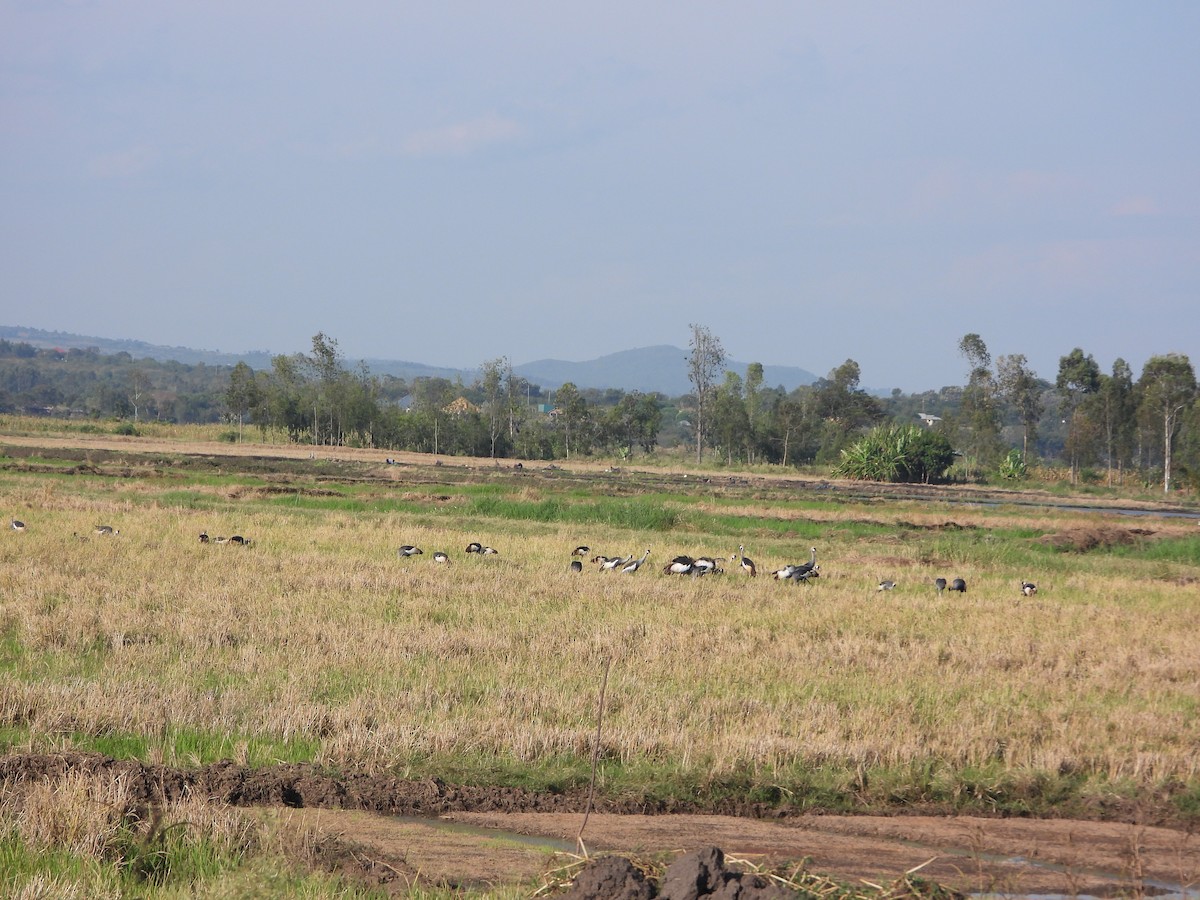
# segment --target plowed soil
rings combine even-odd
[[[729,858],[765,867],[806,865],[808,871],[852,883],[865,881],[886,886],[918,866],[923,877],[959,890],[1007,895],[1111,896],[1200,893],[1200,838],[1181,828],[1114,822],[1014,819],[919,815],[876,816],[802,815],[750,805],[729,810],[737,815],[600,800],[584,826],[585,799],[578,795],[533,793],[516,789],[453,786],[436,779],[416,782],[381,776],[333,778],[306,764],[251,770],[227,761],[192,770],[173,769],[90,754],[67,753],[0,757],[0,787],[19,792],[23,785],[75,771],[124,777],[146,804],[192,792],[232,805],[264,808],[321,829],[338,849],[336,866],[345,872],[400,891],[417,882],[465,887],[536,881],[547,872],[571,866],[585,850],[656,859],[709,846],[720,846]]]

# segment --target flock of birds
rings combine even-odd
[[[93,533],[100,536],[114,536],[120,534],[119,530],[107,525],[102,524],[94,526]],[[10,525],[13,531],[22,532],[26,531],[27,527],[25,522],[15,518],[11,518]],[[73,536],[80,539],[85,539],[85,536],[81,535],[77,532],[73,532]]]
[[[677,555],[662,568],[663,574],[697,577],[723,574],[725,570],[716,557],[704,556]],[[773,579],[806,584],[820,576],[816,547],[811,547],[808,562],[783,565],[771,573]],[[595,555],[589,560],[603,572],[636,573],[647,561],[652,551],[648,547],[641,557]],[[743,544],[730,558],[730,563],[751,577],[757,576],[758,568],[755,562],[745,555],[745,548]],[[199,533],[199,543],[250,545],[251,539],[238,534],[210,538],[206,530]],[[943,577],[937,577],[933,583],[939,596],[945,591],[967,593],[967,584],[963,578],[957,577],[949,581]],[[590,546],[580,545],[573,550],[569,571],[583,572],[583,560],[591,554]],[[498,555],[498,550],[473,540],[465,548],[465,553],[483,556]],[[425,551],[414,545],[404,544],[397,549],[398,557],[405,558],[422,555]],[[1019,584],[1022,595],[1028,597],[1037,594],[1037,584],[1023,579]],[[95,525],[94,534],[102,536],[116,536],[119,530],[107,525]],[[431,553],[434,563],[448,564],[451,558],[447,552],[441,550]],[[899,585],[895,580],[881,580],[877,591],[891,591]],[[24,521],[12,517],[11,528],[20,533],[28,527]]]

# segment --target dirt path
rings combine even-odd
[[[583,837],[589,853],[614,852],[638,857],[685,852],[709,846],[720,846],[729,858],[763,866],[806,862],[809,871],[845,882],[887,885],[917,866],[922,876],[960,891],[997,893],[1007,896],[1050,895],[1111,897],[1119,894],[1142,896],[1164,893],[1200,895],[1200,837],[1169,829],[1107,823],[950,817],[804,816],[777,822],[721,816],[592,814]],[[562,813],[450,813],[437,820],[400,819],[357,811],[293,810],[290,814],[360,848],[365,857],[437,882],[461,885],[495,884],[531,879],[572,862],[582,816]],[[523,842],[516,835],[542,836],[560,843]]]

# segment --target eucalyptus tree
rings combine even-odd
[[[704,443],[707,436],[709,408],[715,389],[716,379],[725,362],[725,352],[719,339],[705,326],[691,324],[690,352],[687,361],[688,378],[692,385],[696,399],[695,431],[696,443],[696,462],[701,463]]]
[[[231,414],[236,415],[238,420],[238,440],[241,441],[245,417],[254,409],[258,407],[261,401],[259,384],[254,371],[246,362],[240,360],[230,372],[230,382],[225,394],[225,403]]]
[[[1165,494],[1170,491],[1173,444],[1182,416],[1195,400],[1197,391],[1197,383],[1195,373],[1188,357],[1178,353],[1170,353],[1165,355],[1153,357],[1146,363],[1138,383],[1141,409],[1155,416],[1161,424],[1163,448],[1163,484]]]
[[[585,427],[588,416],[587,404],[573,382],[565,382],[555,394],[556,421],[562,429],[564,440],[565,459],[570,459],[572,434],[577,434],[581,428]]]
[[[999,453],[1000,445],[999,435],[1000,425],[996,399],[998,390],[996,380],[991,371],[992,360],[986,344],[977,333],[969,333],[959,340],[959,352],[969,364],[967,387],[963,390],[961,410],[963,418],[971,430],[969,445],[977,457],[988,463]]]
[[[507,357],[500,357],[481,364],[478,385],[484,399],[484,410],[487,420],[491,459],[496,458],[498,441],[507,417],[507,396],[504,386],[505,374],[509,367]]]
[[[718,446],[724,450],[727,462],[733,464],[735,452],[747,447],[750,436],[750,421],[745,401],[742,378],[732,371],[726,371],[724,382],[715,392],[711,410],[712,432]]]
[[[763,427],[764,392],[762,388],[764,380],[764,369],[761,363],[755,362],[748,365],[743,385],[743,393],[747,420],[748,436],[746,443],[747,449],[747,461],[753,464],[755,453]]]
[[[1094,401],[1104,440],[1108,482],[1111,486],[1114,461],[1119,467],[1130,459],[1135,425],[1135,414],[1134,387],[1131,368],[1124,359],[1118,358],[1113,365],[1111,375],[1101,375]]]
[[[1100,369],[1090,354],[1085,356],[1081,348],[1075,348],[1066,356],[1060,358],[1056,387],[1063,403],[1064,418],[1068,426],[1067,449],[1072,483],[1076,482],[1079,458],[1082,450],[1082,428],[1076,417],[1080,403],[1084,397],[1095,393],[1100,387]]]
[[[1023,427],[1022,462],[1026,461],[1031,440],[1036,441],[1037,424],[1044,410],[1041,391],[1041,385],[1034,372],[1028,367],[1026,358],[1022,353],[999,357],[997,361],[997,369],[1000,394],[1008,400],[1017,412]]]

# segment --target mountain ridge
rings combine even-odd
[[[687,350],[671,345],[657,345],[614,352],[581,362],[547,358],[512,366],[516,373],[543,388],[554,389],[569,381],[582,389],[615,389],[627,391],[659,392],[672,397],[690,393],[692,389],[687,377]],[[0,339],[27,343],[42,349],[94,349],[107,354],[125,352],[134,358],[149,358],[192,365],[196,364],[233,366],[242,361],[256,370],[269,369],[275,353],[263,349],[237,353],[153,344],[141,340],[105,338],[24,326],[0,325]],[[478,368],[462,369],[401,360],[367,358],[360,360],[372,373],[404,378],[437,377],[470,383],[478,376]],[[818,376],[797,366],[764,365],[764,385],[768,387],[782,386],[787,390],[816,381]],[[729,359],[723,367],[744,377],[749,363]]]

